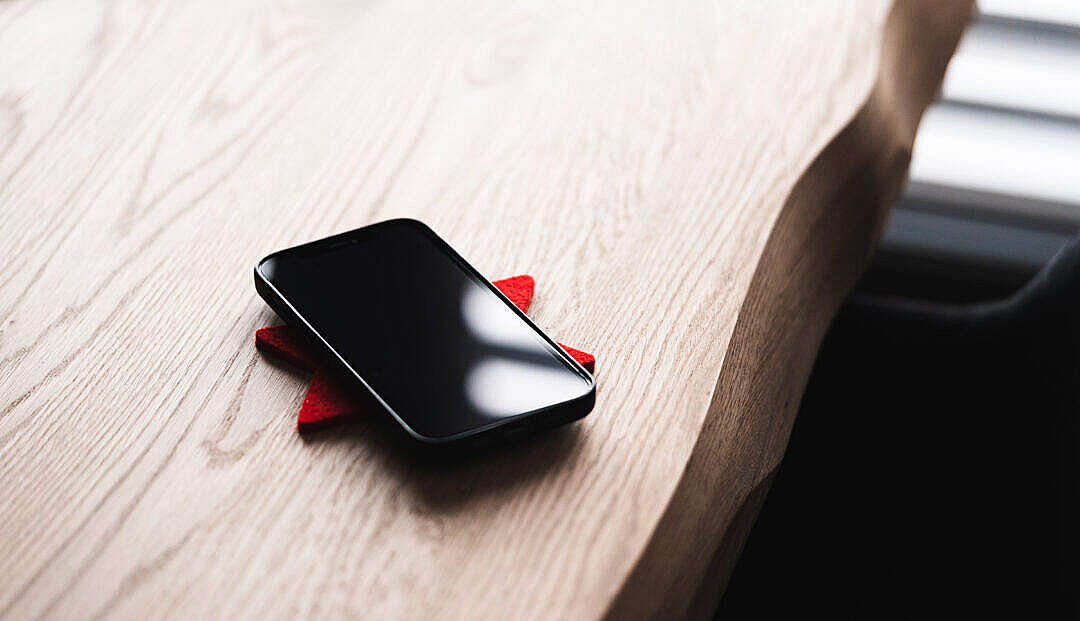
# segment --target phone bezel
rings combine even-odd
[[[254,271],[256,291],[288,323],[302,330],[348,377],[357,381],[412,439],[426,445],[451,445],[466,440],[488,438],[493,435],[503,434],[508,439],[529,430],[556,426],[582,418],[590,412],[595,402],[596,385],[593,377],[496,287],[429,227],[418,219],[398,218],[377,223],[314,241],[273,252],[257,262]],[[492,422],[444,436],[427,436],[412,428],[310,323],[303,315],[259,270],[267,261],[286,253],[301,253],[311,255],[336,249],[394,226],[409,226],[420,230],[446,256],[469,276],[486,287],[544,340],[552,352],[585,381],[586,390],[581,396],[545,407],[502,418]]]

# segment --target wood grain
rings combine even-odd
[[[709,615],[783,449],[812,358],[830,316],[866,261],[886,207],[902,181],[917,120],[935,89],[970,9],[967,3],[888,2],[589,4],[262,2],[0,2],[0,548],[0,618],[120,617],[610,618]],[[253,331],[274,321],[249,282],[253,261],[271,250],[395,216],[420,217],[492,278],[529,271],[540,283],[531,314],[549,333],[598,355],[598,407],[580,424],[452,466],[419,463],[400,454],[367,422],[305,438],[293,429],[306,378],[259,357],[251,343]]]

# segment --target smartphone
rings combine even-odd
[[[394,219],[273,253],[257,263],[254,276],[257,292],[285,321],[304,332],[346,381],[368,393],[410,438],[426,445],[455,445],[518,437],[531,431],[570,422],[589,414],[596,400],[594,379],[506,297],[424,223],[409,219]]]

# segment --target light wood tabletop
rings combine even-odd
[[[783,452],[815,352],[834,311],[865,265],[889,205],[901,188],[918,119],[933,95],[972,8],[965,2],[899,1],[574,3],[438,2],[36,2],[8,0],[0,8],[0,618],[293,618],[297,617],[555,619],[710,616]],[[364,420],[312,434],[298,434],[295,417],[309,377],[257,354],[252,333],[278,321],[254,292],[251,267],[269,251],[400,215],[423,219],[491,279],[529,272],[538,282],[531,317],[553,337],[597,355],[598,401],[592,414],[574,425],[452,464],[432,465],[403,455]]]

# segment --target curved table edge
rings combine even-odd
[[[806,382],[829,322],[865,267],[882,230],[888,208],[901,191],[919,121],[938,90],[946,67],[973,12],[973,0],[959,0],[948,5],[930,0],[896,0],[883,25],[879,68],[867,96],[853,117],[820,152],[792,188],[771,231],[741,307],[705,421],[682,476],[645,549],[606,610],[606,619],[711,617],[782,458]],[[779,387],[770,394],[762,394],[762,387]]]

